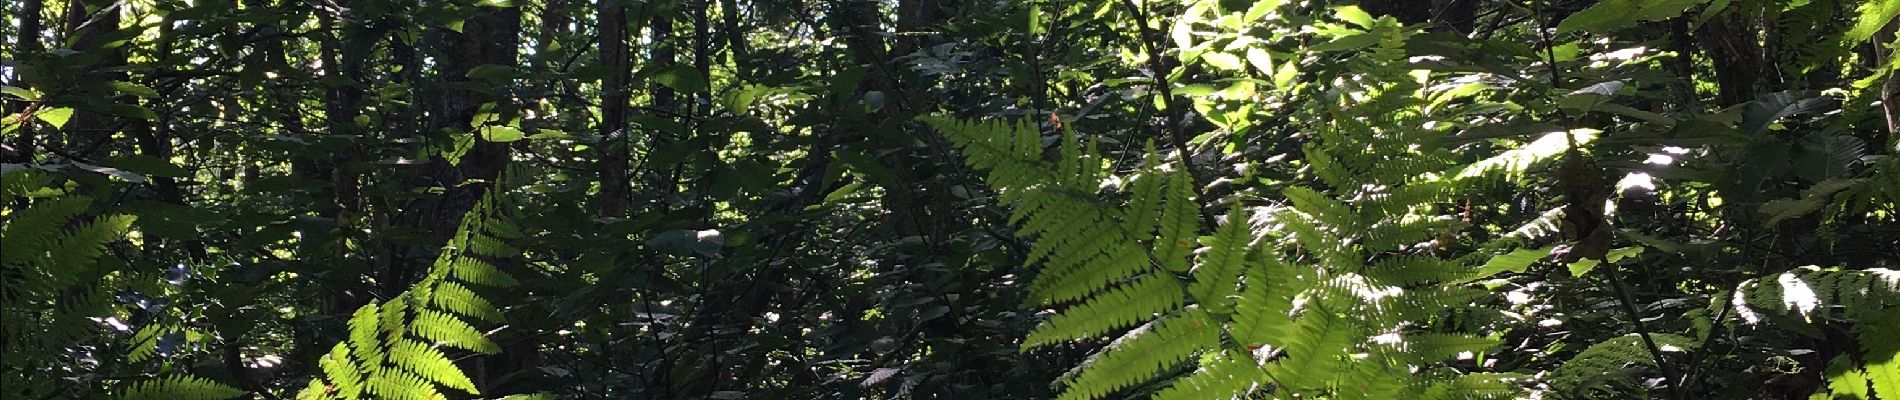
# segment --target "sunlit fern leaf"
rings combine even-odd
[[[1197,307],[1189,307],[1179,313],[1165,317],[1128,332],[1078,366],[1065,376],[1066,388],[1056,399],[1061,400],[1086,400],[1103,398],[1116,391],[1154,378],[1161,371],[1179,364],[1202,350],[1213,347],[1219,339],[1219,329],[1206,312]]]
[[[1082,303],[1064,310],[1039,326],[1028,335],[1022,346],[1025,350],[1039,346],[1074,339],[1098,336],[1112,330],[1150,321],[1157,314],[1171,311],[1180,308],[1184,300],[1180,289],[1181,285],[1172,276],[1161,274],[1151,274],[1093,297]]]
[[[453,282],[441,282],[435,289],[433,294],[430,298],[434,306],[461,315],[493,323],[503,322],[503,317],[495,306],[487,300],[461,284]]]
[[[391,343],[388,349],[390,357],[394,363],[414,373],[418,376],[450,388],[476,393],[473,382],[442,352],[420,341],[408,340],[398,340]]]
[[[131,383],[114,397],[120,399],[134,400],[151,399],[207,400],[217,400],[233,398],[244,395],[245,391],[202,378],[186,376],[173,376],[162,378],[158,378]]]
[[[1857,333],[1863,352],[1864,374],[1874,390],[1874,394],[1883,398],[1900,397],[1900,342],[1893,339],[1900,336],[1900,306],[1889,306],[1877,312],[1869,312],[1856,326]]]
[[[1295,321],[1296,333],[1291,335],[1286,346],[1286,356],[1276,362],[1270,370],[1285,384],[1300,390],[1322,390],[1330,387],[1341,370],[1340,366],[1356,341],[1365,336],[1362,331],[1341,316],[1339,312],[1322,306],[1308,309],[1302,312]]]
[[[1572,142],[1579,146],[1587,144],[1594,140],[1600,132],[1593,129],[1574,129],[1567,133],[1562,131],[1548,133],[1529,143],[1517,148],[1505,151],[1497,155],[1464,167],[1450,176],[1460,180],[1486,176],[1502,176],[1508,181],[1515,181],[1523,177],[1532,165],[1538,162],[1554,158],[1564,152]]]
[[[1250,354],[1236,351],[1225,351],[1205,357],[1198,369],[1185,377],[1171,383],[1168,387],[1157,392],[1152,398],[1156,400],[1196,400],[1236,398],[1252,390],[1259,381],[1264,381],[1264,373]]]
[[[4,227],[0,232],[7,239],[0,242],[0,263],[25,268],[39,268],[52,249],[61,241],[63,235],[53,234],[61,231],[63,227],[85,210],[90,204],[90,198],[82,196],[66,196],[38,202],[27,208],[13,213],[6,218]],[[8,284],[20,284],[15,281]]]
[[[1500,339],[1461,334],[1431,333],[1404,334],[1396,347],[1400,351],[1395,353],[1412,363],[1419,364],[1441,361],[1455,357],[1462,353],[1479,353],[1495,347],[1500,343]]]
[[[1350,364],[1346,374],[1342,374],[1338,380],[1332,384],[1330,399],[1349,400],[1375,400],[1404,398],[1410,382],[1414,379],[1404,365],[1395,365],[1381,361],[1379,356],[1375,354],[1357,362]]]
[[[1454,379],[1436,382],[1428,387],[1418,396],[1418,400],[1463,400],[1508,399],[1519,398],[1518,396],[1524,389],[1524,385],[1529,379],[1521,374],[1497,373],[1475,373],[1460,376]]]
[[[1234,301],[1233,297],[1238,288],[1239,279],[1244,269],[1243,263],[1248,257],[1253,239],[1246,208],[1236,205],[1227,216],[1228,222],[1216,231],[1215,235],[1206,238],[1203,243],[1205,251],[1199,256],[1199,263],[1193,271],[1194,282],[1188,287],[1196,301],[1211,312],[1224,314],[1232,311]]]
[[[1296,275],[1291,266],[1280,263],[1276,257],[1268,256],[1257,265],[1246,271],[1245,287],[1237,301],[1234,323],[1229,326],[1229,334],[1244,346],[1252,347],[1266,345],[1285,346],[1285,340],[1295,334],[1294,320],[1290,314],[1294,307],[1295,295],[1304,290],[1304,285],[1296,279]]]
[[[444,389],[480,395],[472,380],[442,350],[448,348],[491,354],[501,349],[469,321],[501,321],[501,311],[468,286],[509,287],[518,282],[495,264],[519,253],[501,239],[514,234],[493,235],[486,232],[512,232],[513,227],[498,228],[494,226],[511,224],[500,189],[492,189],[465,217],[450,242],[424,276],[408,290],[385,301],[361,306],[349,321],[348,337],[318,362],[322,374],[297,395],[299,399],[347,399],[362,398],[431,400],[444,397]]]
[[[1054,276],[1045,281],[1039,277],[1038,284],[1031,287],[1040,297],[1052,301],[1068,301],[1078,299],[1107,287],[1111,284],[1149,269],[1151,265],[1146,253],[1136,248],[1123,246],[1112,248],[1113,253],[1101,255],[1088,261],[1071,273]]]
[[[1382,258],[1370,264],[1364,273],[1376,281],[1402,287],[1412,287],[1431,283],[1452,281],[1469,273],[1464,267],[1454,262],[1426,255],[1412,254],[1402,254]]]
[[[1837,308],[1847,317],[1855,317],[1864,312],[1877,312],[1892,306],[1900,305],[1900,271],[1878,268],[1857,271],[1806,266],[1768,277],[1745,281],[1738,285],[1731,299],[1742,322],[1754,324],[1768,317],[1777,317],[1789,313],[1804,319],[1812,319],[1822,312]]]
[[[1504,237],[1516,243],[1526,243],[1547,238],[1560,232],[1560,225],[1563,220],[1565,207],[1559,206],[1545,211],[1535,218],[1504,234]]]
[[[1154,241],[1155,247],[1154,256],[1166,270],[1179,272],[1187,270],[1188,264],[1187,256],[1192,252],[1199,225],[1197,219],[1200,213],[1200,208],[1193,198],[1192,179],[1178,165],[1168,178],[1160,223],[1160,230]]]
[[[442,345],[487,354],[500,353],[500,348],[472,325],[448,313],[434,310],[422,310],[416,314],[410,326],[411,332],[417,336]]]
[[[1121,218],[1126,231],[1135,238],[1147,239],[1154,236],[1163,192],[1163,185],[1166,175],[1147,167],[1132,177],[1132,181],[1128,186],[1129,202]],[[1157,158],[1151,157],[1148,163],[1152,166]]]
[[[1871,398],[1869,377],[1863,369],[1858,366],[1847,356],[1839,356],[1829,363],[1824,372],[1826,380],[1826,386],[1818,389],[1817,395],[1828,395],[1824,398],[1839,399],[1852,399],[1863,400]]]
[[[1653,371],[1656,366],[1653,358],[1637,334],[1629,334],[1594,344],[1564,363],[1550,374],[1549,382],[1553,391],[1580,398],[1624,398],[1634,394],[1641,385],[1638,381],[1643,373]],[[1694,349],[1700,343],[1691,338],[1672,334],[1651,333],[1650,337],[1654,339],[1665,354],[1678,354]],[[1631,368],[1638,365],[1644,368]]]

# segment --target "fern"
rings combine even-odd
[[[1593,344],[1564,363],[1551,374],[1549,382],[1554,392],[1563,394],[1568,398],[1626,398],[1638,390],[1640,386],[1636,381],[1640,374],[1656,367],[1655,360],[1643,344],[1642,338],[1634,333]],[[1679,353],[1695,349],[1699,343],[1692,338],[1679,335],[1652,333],[1651,337],[1665,354]],[[1644,368],[1630,368],[1637,365]]]
[[[1215,344],[1219,340],[1220,330],[1206,312],[1197,307],[1190,307],[1177,314],[1156,321],[1127,333],[1084,362],[1069,374],[1073,378],[1065,378],[1070,388],[1058,396],[1058,400],[1092,399],[1101,398],[1113,391],[1152,379],[1154,375],[1187,359],[1202,350]]]
[[[1857,271],[1805,266],[1766,278],[1746,281],[1739,285],[1730,298],[1739,320],[1746,324],[1761,324],[1767,321],[1787,323],[1806,323],[1818,318],[1840,318],[1852,321],[1862,352],[1857,363],[1848,358],[1837,359],[1827,368],[1828,384],[1822,391],[1840,398],[1875,398],[1864,395],[1870,387],[1875,396],[1888,397],[1900,394],[1900,344],[1891,339],[1900,335],[1900,271],[1878,268]]]
[[[247,393],[242,390],[201,378],[182,376],[169,377],[136,382],[129,385],[114,397],[121,399],[227,399],[237,397]]]
[[[1087,166],[1100,164],[1094,152],[1068,133],[1056,141],[1056,161],[1046,161],[1038,130],[1025,123],[971,123],[926,116],[924,120],[957,144],[971,166],[987,170],[988,180],[1012,206],[1018,235],[1035,239],[1026,261],[1042,267],[1031,288],[1037,304],[1060,307],[1022,342],[1023,350],[1096,337],[1117,337],[1061,379],[1063,399],[1096,399],[1168,376],[1185,361],[1200,355],[1201,366],[1157,387],[1156,398],[1216,398],[1254,391],[1307,396],[1373,396],[1448,392],[1464,388],[1458,374],[1421,374],[1413,370],[1462,353],[1486,350],[1496,342],[1480,336],[1440,332],[1410,332],[1404,346],[1373,346],[1371,336],[1427,323],[1489,292],[1460,286],[1472,269],[1461,263],[1406,250],[1399,243],[1419,241],[1458,225],[1449,218],[1432,214],[1433,204],[1454,195],[1453,186],[1429,181],[1370,190],[1347,202],[1313,189],[1292,186],[1283,192],[1292,204],[1259,211],[1235,205],[1218,228],[1199,225],[1200,206],[1183,166],[1150,158],[1122,176],[1106,178]],[[1115,193],[1098,193],[1101,181],[1120,182],[1126,207],[1115,207]],[[1340,179],[1365,179],[1356,167],[1335,171]],[[1413,165],[1443,169],[1437,160]],[[1210,227],[1214,235],[1194,239]],[[1280,233],[1259,238],[1260,231]]]
[[[50,188],[57,181],[37,173],[10,171],[1,178],[5,210],[0,217],[0,285],[0,398],[101,397],[88,390],[99,390],[111,398],[225,399],[240,396],[247,392],[217,382],[176,372],[154,377],[93,382],[61,379],[73,372],[56,373],[48,356],[82,348],[125,349],[126,357],[88,364],[102,369],[115,362],[142,363],[155,358],[157,339],[175,329],[153,321],[143,324],[122,345],[95,321],[105,319],[131,319],[116,308],[113,297],[117,291],[159,278],[127,268],[117,268],[122,262],[106,253],[108,245],[130,234],[135,217],[121,214],[91,215],[92,198]],[[22,199],[38,199],[20,210],[12,207]]]
[[[493,189],[466,214],[455,234],[425,276],[409,290],[383,302],[366,305],[355,312],[349,322],[349,337],[319,360],[322,374],[296,396],[300,399],[432,399],[445,397],[444,389],[480,395],[474,383],[442,349],[451,348],[482,354],[496,354],[501,349],[474,326],[473,321],[500,322],[501,312],[470,286],[501,288],[517,285],[516,280],[490,261],[516,257],[519,251],[506,244],[506,239],[521,236],[506,217],[506,196],[498,189]]]

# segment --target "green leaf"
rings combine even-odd
[[[154,89],[134,83],[121,81],[114,81],[108,84],[115,91],[122,93],[129,94],[141,97],[155,97],[159,95]]]
[[[0,85],[0,93],[14,96],[21,99],[30,101],[37,100],[41,97],[41,93],[36,90],[12,86]]]
[[[1273,74],[1272,79],[1275,87],[1283,90],[1291,87],[1292,84],[1298,75],[1298,66],[1292,61],[1288,61],[1280,66]]]
[[[1640,22],[1665,20],[1681,14],[1691,7],[1702,3],[1707,0],[1609,0],[1595,4],[1568,17],[1559,23],[1556,30],[1558,34],[1580,31],[1605,34],[1636,26]]]
[[[1852,29],[1843,34],[1843,39],[1850,44],[1856,44],[1871,38],[1873,34],[1892,22],[1900,12],[1900,0],[1868,0],[1857,9],[1858,17]]]
[[[1528,266],[1545,257],[1555,248],[1554,246],[1535,249],[1519,249],[1503,255],[1493,257],[1480,267],[1470,278],[1474,280],[1483,278],[1503,272],[1509,272],[1522,273]]]
[[[143,155],[123,155],[102,163],[104,165],[151,176],[176,177],[183,177],[189,174],[187,170],[160,158]]]
[[[1201,59],[1210,65],[1223,70],[1238,70],[1244,68],[1240,58],[1234,55],[1220,52],[1208,52],[1201,55]]]
[[[1359,26],[1363,28],[1371,28],[1374,23],[1374,18],[1368,13],[1359,7],[1351,5],[1334,7],[1335,16],[1342,20]]]
[[[1263,49],[1249,47],[1246,53],[1246,59],[1249,64],[1262,73],[1271,75],[1274,71],[1275,67],[1270,54]]]
[[[491,142],[503,143],[516,141],[525,138],[525,133],[513,126],[485,126],[480,128],[479,132],[482,139]]]
[[[511,66],[492,64],[484,64],[473,67],[466,73],[466,77],[477,80],[494,82],[512,80],[515,74],[515,68]]]
[[[70,119],[74,111],[71,107],[57,107],[55,108],[45,109],[35,112],[34,116],[52,125],[57,128],[63,128]]]
[[[707,90],[708,86],[707,80],[695,69],[689,66],[680,65],[659,72],[653,76],[654,81],[666,86],[682,92],[695,93]]]

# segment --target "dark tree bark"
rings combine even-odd
[[[1719,90],[1719,105],[1730,106],[1755,99],[1764,63],[1764,56],[1759,34],[1761,30],[1758,21],[1733,8],[1711,19],[1697,32],[1697,41],[1712,60]]]
[[[21,60],[37,59],[44,50],[39,40],[43,30],[41,14],[45,0],[22,0],[18,17],[19,30],[14,36],[15,43],[13,49],[14,58]],[[30,164],[36,161],[36,124],[32,121],[20,121],[13,143],[4,144],[9,148],[4,152],[0,152],[0,163],[15,163]],[[26,102],[8,102],[6,113],[10,115],[21,115],[30,105]],[[17,79],[31,72],[16,70],[15,77],[8,77],[10,85],[31,89],[31,85],[23,79]]]
[[[603,142],[598,149],[599,160],[597,166],[601,188],[597,203],[600,217],[615,217],[623,215],[630,195],[628,133],[627,127],[631,70],[628,43],[626,5],[616,0],[600,0],[599,5],[599,64],[614,71],[602,84],[601,121],[596,132]]]
[[[125,97],[109,93],[109,89],[98,87],[98,83],[125,80],[125,74],[121,72],[106,72],[111,68],[125,65],[124,48],[106,48],[107,37],[118,29],[121,22],[119,4],[105,0],[73,0],[68,3],[66,28],[72,37],[73,49],[100,56],[98,62],[79,69],[72,83],[90,91],[100,91],[97,98],[119,101]],[[109,154],[110,141],[116,129],[117,119],[99,113],[95,108],[80,105],[76,107],[66,127],[65,152],[82,159],[90,159],[103,148]]]

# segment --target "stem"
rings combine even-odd
[[[1172,146],[1178,153],[1183,166],[1192,182],[1193,191],[1198,202],[1205,202],[1209,200],[1202,194],[1204,182],[1194,165],[1185,134],[1181,128],[1183,107],[1178,103],[1167,77],[1174,71],[1161,55],[1160,35],[1149,26],[1147,13],[1132,0],[1122,0],[1121,5],[1134,16],[1140,35],[1139,43],[1148,54],[1148,64],[1154,75],[1155,83],[1166,105],[1164,112],[1165,128]],[[1199,205],[1201,222],[1211,229],[1219,225],[1204,203]]]
[[[1634,301],[1626,285],[1622,281],[1618,270],[1606,257],[1598,259],[1606,266],[1605,273],[1608,277],[1613,290],[1619,298],[1619,304],[1630,320],[1634,330],[1639,336],[1656,364],[1666,377],[1673,377],[1682,376],[1677,373],[1673,365],[1668,363],[1664,358],[1660,347],[1656,344],[1642,320],[1642,316],[1634,305]],[[1679,383],[1670,389],[1677,399],[1681,397],[1683,385]]]

